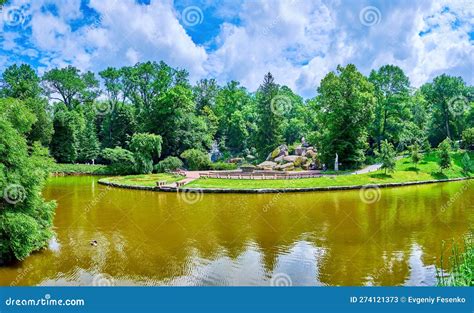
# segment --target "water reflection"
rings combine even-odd
[[[458,239],[467,234],[474,218],[472,185],[467,190],[463,182],[417,186],[383,190],[380,200],[372,205],[362,202],[357,191],[257,195],[205,194],[199,202],[191,205],[178,193],[157,193],[109,188],[96,184],[97,177],[59,177],[51,179],[44,194],[49,199],[57,199],[58,207],[55,222],[56,235],[49,248],[12,267],[0,269],[0,285],[91,285],[99,274],[106,275],[117,285],[268,285],[275,275],[281,273],[288,275],[293,285],[431,285],[435,283],[435,265],[439,259],[442,240],[454,238]],[[440,209],[464,187],[465,191],[448,208]],[[97,240],[97,247],[90,244],[91,240]]]

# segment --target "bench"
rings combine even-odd
[[[165,185],[166,185],[166,181],[158,181],[157,183],[156,181],[156,186],[161,188],[162,187]]]
[[[182,187],[185,183],[181,181],[177,181],[179,182],[176,182],[176,188],[178,188]]]

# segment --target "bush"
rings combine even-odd
[[[190,149],[185,151],[181,154],[181,158],[185,160],[186,167],[190,170],[204,170],[209,169],[210,165],[210,161],[207,153],[197,149]]]
[[[451,167],[451,158],[450,154],[451,148],[451,142],[448,137],[442,142],[440,143],[438,147],[439,153],[439,158],[438,162],[440,169],[441,174],[443,170],[443,169],[447,169]]]
[[[465,152],[461,161],[462,167],[464,172],[467,173],[471,172],[472,168],[472,163],[468,153],[466,152]]]
[[[23,102],[10,99],[0,99],[0,158],[0,265],[17,260],[23,260],[32,252],[46,246],[53,233],[52,226],[55,206],[55,202],[45,202],[41,192],[48,175],[48,170],[52,165],[52,159],[49,158],[47,149],[42,147],[39,143],[28,145],[25,135],[29,132],[35,120],[35,116],[30,112]]]
[[[170,156],[161,161],[155,166],[155,170],[158,172],[171,172],[183,167],[183,163],[179,158],[172,156]]]
[[[216,162],[211,164],[210,165],[211,169],[214,170],[233,170],[237,169],[237,164],[233,163],[221,162]]]
[[[133,174],[135,167],[135,159],[133,153],[127,150],[120,147],[115,147],[114,149],[108,148],[104,149],[102,154],[103,158],[109,161],[110,163],[109,167],[109,171],[114,174]]]
[[[468,128],[462,132],[462,139],[464,148],[469,149],[471,149],[474,145],[474,128]]]

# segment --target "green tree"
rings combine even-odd
[[[194,148],[202,150],[208,149],[212,143],[212,136],[209,132],[204,118],[195,114],[195,104],[192,99],[192,94],[190,89],[182,86],[175,86],[165,92],[153,103],[153,107],[150,113],[150,120],[155,122],[147,129],[151,133],[160,134],[163,139],[163,156],[178,155],[183,151],[190,148]]]
[[[53,202],[46,202],[41,195],[41,191],[48,176],[48,169],[51,163],[46,149],[37,144],[28,147],[25,137],[35,120],[35,116],[22,101],[11,99],[0,99],[0,154],[0,190],[4,196],[0,198],[0,264],[16,260],[23,260],[32,252],[44,247],[52,235],[52,223],[55,205]]]
[[[180,157],[184,160],[186,165],[189,170],[204,170],[209,168],[210,164],[210,160],[208,154],[200,150],[196,149],[190,149],[183,152]]]
[[[417,169],[417,166],[420,160],[421,160],[421,156],[419,151],[419,147],[417,143],[415,143],[411,148],[411,159],[415,166],[415,169]]]
[[[157,172],[171,172],[183,167],[183,163],[179,158],[171,156],[167,157],[158,163],[155,168]]]
[[[463,131],[462,136],[463,146],[467,149],[471,149],[474,145],[474,126]]]
[[[24,100],[28,98],[34,98],[39,97],[42,91],[40,85],[40,80],[36,73],[30,65],[24,64],[19,65],[14,64],[5,69],[2,75],[2,90],[1,95],[4,97],[9,97]]]
[[[264,78],[263,84],[259,88],[257,92],[257,106],[256,108],[258,128],[256,136],[257,151],[259,159],[262,160],[266,158],[267,154],[271,152],[277,146],[282,142],[281,127],[281,119],[280,112],[277,111],[277,108],[286,103],[287,99],[285,96],[281,97],[277,97],[279,93],[279,86],[274,82],[274,78],[271,73],[267,73]]]
[[[48,102],[41,95],[42,90],[40,86],[40,79],[30,65],[23,64],[19,66],[15,64],[9,67],[2,73],[2,88],[0,91],[0,95],[4,97],[9,97],[21,100],[23,100],[28,109],[34,113],[36,117],[35,121],[27,135],[27,139],[30,144],[36,141],[41,142],[45,147],[50,143],[53,131],[52,120],[48,111]]]
[[[447,137],[452,140],[459,138],[462,129],[459,129],[458,121],[464,114],[467,109],[468,101],[472,97],[467,86],[461,77],[454,77],[444,74],[435,78],[432,83],[428,83],[422,86],[421,89],[429,105],[432,115],[430,127],[430,141],[433,146],[437,146],[443,139]]]
[[[64,163],[74,163],[78,157],[79,137],[81,126],[81,117],[79,113],[73,110],[69,110],[63,105],[59,105],[56,109],[53,122],[54,128],[54,134],[50,146],[51,155],[59,162]]]
[[[331,72],[324,77],[318,89],[319,94],[316,100],[317,104],[317,123],[321,125],[316,138],[322,161],[327,164],[333,164],[336,152],[339,156],[339,161],[347,168],[361,165],[365,160],[365,152],[368,147],[368,127],[372,121],[374,101],[373,86],[357,69],[354,65],[350,64],[345,67],[338,66],[337,73]]]
[[[135,133],[132,137],[130,144],[130,149],[134,154],[136,170],[138,173],[147,174],[151,173],[153,170],[153,160],[159,158],[161,154],[162,139],[161,136],[147,133]]]
[[[472,163],[468,152],[465,152],[461,161],[463,170],[466,173],[468,173],[472,171]]]
[[[116,147],[114,148],[108,148],[104,149],[102,153],[102,157],[109,162],[109,171],[114,174],[130,174],[135,173],[136,165],[134,155],[131,151],[124,149],[120,147]]]
[[[51,100],[57,100],[65,104],[68,109],[73,109],[78,103],[91,102],[99,95],[99,83],[92,72],[81,73],[78,69],[72,66],[69,66],[64,68],[54,68],[44,74],[42,78],[44,87],[48,95]]]
[[[95,112],[89,107],[87,111],[82,111],[82,117],[78,134],[77,156],[77,160],[81,162],[89,162],[95,160],[99,156],[100,152],[100,145],[97,134],[95,122]]]
[[[386,139],[396,145],[400,142],[400,137],[405,125],[404,121],[408,119],[409,110],[407,110],[407,104],[409,96],[409,89],[410,85],[408,77],[404,73],[402,69],[393,65],[384,65],[378,71],[372,70],[369,77],[369,81],[374,85],[376,98],[375,113],[374,123],[372,123],[371,132],[379,150],[381,141]]]
[[[447,169],[451,167],[452,162],[450,153],[451,149],[451,139],[447,138],[439,144],[438,149],[439,149],[438,162],[440,169],[441,174],[445,168],[446,169]]]
[[[218,126],[216,135],[216,139],[220,144],[221,150],[227,151],[236,154],[248,148],[255,139],[255,134],[257,133],[255,100],[247,91],[244,87],[239,86],[239,82],[232,81],[219,90],[216,100],[216,104],[214,110],[216,116],[218,120]]]
[[[394,172],[396,164],[396,154],[393,145],[386,140],[381,141],[381,148],[379,153],[377,153],[378,159],[381,163],[381,168],[384,169],[384,173],[390,172]]]
[[[199,113],[204,107],[214,108],[216,104],[216,99],[219,91],[219,87],[215,79],[200,79],[197,83],[193,90],[193,94],[196,104],[196,108]]]

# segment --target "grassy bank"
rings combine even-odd
[[[396,183],[447,179],[465,177],[465,173],[463,173],[461,164],[462,153],[452,153],[453,163],[451,168],[440,173],[438,163],[438,159],[436,153],[431,153],[424,156],[420,163],[415,167],[413,163],[408,158],[404,158],[397,161],[395,172],[386,174],[381,170],[370,173],[355,175],[340,175],[336,177],[323,177],[303,179],[281,180],[247,180],[225,179],[198,179],[185,186],[192,188],[212,188],[235,189],[285,188],[299,188],[358,185]],[[471,159],[474,158],[474,154],[470,153]]]
[[[450,269],[449,273],[446,273],[441,269],[437,271],[438,286],[474,286],[474,246],[472,237],[468,237],[464,242],[463,246],[453,243],[451,250],[451,254],[446,261],[443,254],[441,257],[441,268],[447,260],[447,264]]]
[[[133,186],[144,186],[151,187],[156,186],[156,181],[164,181],[167,183],[172,183],[183,179],[183,176],[163,173],[158,174],[140,175],[121,176],[112,177],[101,179],[101,181],[124,185]]]
[[[108,175],[112,174],[108,171],[108,167],[105,165],[99,165],[77,164],[64,164],[56,163],[49,169],[53,173],[57,173],[69,175],[81,174],[100,175]]]

